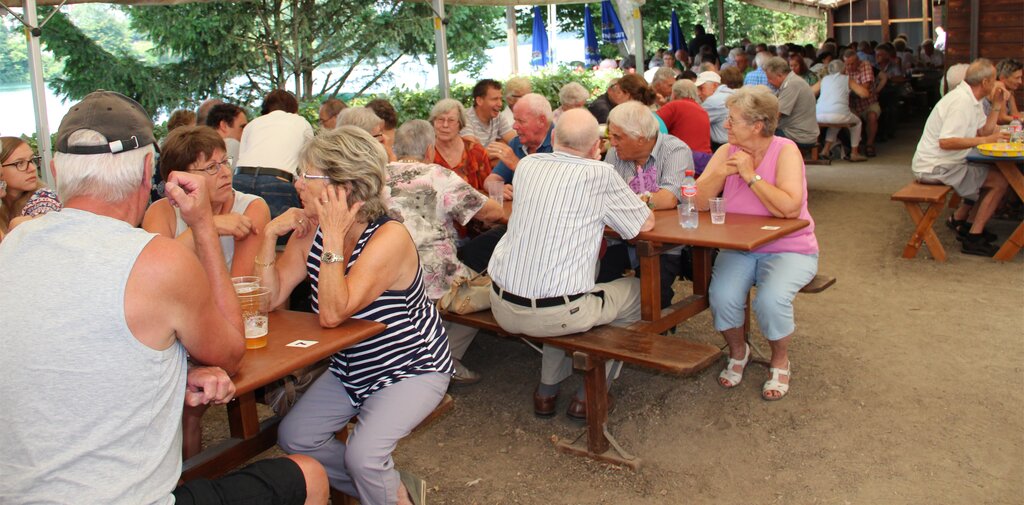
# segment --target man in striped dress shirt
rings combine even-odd
[[[515,209],[505,234],[496,247],[488,267],[494,286],[491,296],[492,311],[497,322],[507,331],[538,337],[558,336],[586,331],[594,326],[611,323],[624,325],[637,321],[640,315],[640,284],[637,278],[624,278],[599,285],[594,282],[601,239],[607,224],[627,240],[654,227],[654,215],[609,164],[599,161],[599,138],[597,120],[584,108],[565,112],[554,131],[554,153],[530,155],[522,159],[517,168]],[[540,385],[534,395],[534,410],[537,415],[546,417],[554,414],[560,382],[571,374],[571,360],[559,349],[544,345]],[[576,418],[586,418],[585,398],[581,389],[570,404],[569,415]],[[617,364],[609,363],[610,375]]]

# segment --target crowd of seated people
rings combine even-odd
[[[322,497],[328,484],[368,503],[416,503],[424,483],[394,470],[391,455],[397,443],[437,405],[449,385],[479,382],[481,375],[462,362],[476,331],[442,321],[435,304],[456,279],[494,268],[497,323],[540,338],[564,334],[537,323],[553,316],[546,308],[583,308],[576,330],[638,318],[638,285],[625,274],[637,270],[636,251],[625,241],[605,242],[606,252],[596,252],[606,223],[627,239],[653,227],[653,211],[676,208],[685,169],[697,169],[698,207],[706,210],[708,198],[725,194],[729,211],[811,221],[812,225],[747,254],[722,251],[713,269],[710,302],[716,327],[729,345],[729,359],[718,380],[725,389],[742,381],[751,347],[744,341],[742,318],[751,285],[759,286],[752,305],[773,353],[762,397],[782,399],[791,387],[788,348],[795,327],[792,298],[815,275],[819,251],[808,209],[803,150],[824,138],[824,153],[839,142],[839,127],[820,132],[819,123],[849,125],[850,162],[874,156],[880,127],[892,128],[913,70],[942,67],[942,54],[928,40],[915,56],[904,37],[883,45],[866,42],[842,46],[832,39],[819,46],[745,44],[731,49],[700,30],[688,48],[663,52],[648,79],[633,71],[611,80],[606,89],[593,91],[574,81],[561,86],[557,109],[524,78],[479,80],[468,103],[439,99],[426,118],[399,120],[403,113],[384,98],[354,108],[335,98],[322,102],[316,130],[300,113],[292,93],[277,89],[264,96],[259,117],[221,99],[205,101],[196,112],[179,111],[157,157],[150,123],[145,151],[102,154],[77,147],[100,145],[119,128],[103,124],[85,124],[91,136],[60,130],[58,172],[97,170],[121,156],[144,168],[134,186],[122,180],[114,202],[100,188],[64,188],[72,197],[62,217],[32,219],[62,208],[55,193],[40,184],[38,160],[23,140],[4,137],[0,160],[0,239],[6,240],[1,258],[20,262],[40,247],[24,240],[33,231],[70,229],[70,233],[104,215],[138,227],[146,236],[106,225],[83,250],[106,238],[125,239],[124,261],[104,267],[134,288],[131,265],[172,260],[169,268],[202,285],[197,301],[185,296],[165,302],[200,312],[202,322],[190,325],[176,320],[155,319],[114,330],[133,335],[156,352],[181,349],[173,358],[184,367],[184,350],[198,362],[221,367],[161,371],[179,382],[211,384],[211,393],[164,406],[160,413],[197,423],[204,405],[230,400],[225,374],[237,365],[236,351],[210,352],[194,339],[200,329],[221,329],[223,342],[239,343],[236,306],[221,302],[229,297],[228,276],[260,275],[277,306],[303,283],[312,284],[311,307],[325,327],[336,326],[348,318],[367,318],[387,323],[386,331],[333,356],[329,372],[320,377],[280,424],[280,446],[290,453],[308,456],[277,463],[280,481],[299,496]],[[914,173],[923,182],[952,184],[965,199],[950,224],[959,230],[965,253],[990,255],[994,251],[985,224],[1007,188],[997,172],[981,171],[963,161],[965,147],[1000,138],[995,125],[1007,122],[1018,110],[1012,92],[1021,86],[1021,63],[979,61],[965,72],[964,83],[941,102],[930,117],[914,160]],[[555,221],[580,232],[578,249],[544,239],[548,232],[542,215],[508,221],[503,208],[486,195],[491,182],[504,185],[504,199],[563,213]],[[559,351],[546,348],[541,383],[534,394],[534,412],[550,416],[567,363]],[[686,250],[661,256],[661,303],[669,306],[675,280],[687,275]],[[561,190],[569,173],[594,184],[576,195],[589,222],[561,223],[577,210]],[[151,495],[198,493],[162,476]],[[333,434],[357,414],[364,420],[344,444]],[[567,265],[580,268],[568,273],[523,272],[521,266]],[[145,318],[152,307],[125,303],[114,315]],[[586,396],[578,391],[569,410],[570,417],[586,418]],[[159,171],[163,199],[138,196],[149,192],[148,177]],[[141,115],[129,98],[101,96]],[[158,330],[181,330],[176,338],[145,338]],[[12,299],[0,299],[0,311],[20,306]],[[544,243],[534,258],[530,244]]]

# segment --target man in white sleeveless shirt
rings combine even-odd
[[[155,142],[150,119],[139,104],[119,93],[96,91],[74,106],[58,128],[57,153],[51,167],[66,208],[22,225],[6,238],[0,251],[0,274],[7,288],[0,295],[4,331],[0,336],[0,369],[4,370],[8,403],[0,412],[0,503],[72,503],[138,504],[201,503],[327,503],[326,474],[315,460],[299,456],[263,461],[217,480],[195,480],[177,488],[181,470],[181,416],[183,405],[228,403],[236,390],[227,374],[236,371],[244,351],[241,316],[220,249],[203,179],[177,171],[168,178],[166,192],[195,234],[196,254],[171,239],[136,229],[148,204]],[[188,368],[186,352],[196,361],[210,366]]]

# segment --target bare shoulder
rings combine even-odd
[[[175,220],[174,209],[168,199],[164,198],[153,203],[149,208],[145,209],[145,214],[142,218],[142,228],[151,233],[165,235],[173,235],[174,230],[172,225]]]
[[[177,241],[163,236],[158,236],[153,238],[141,252],[133,268],[129,278],[129,288],[136,276],[149,287],[145,289],[160,288],[171,288],[176,286],[187,287],[193,285],[196,280],[191,277],[203,274],[202,267],[194,253]]]
[[[133,335],[142,343],[154,349],[165,349],[173,343],[175,322],[188,313],[190,300],[201,299],[196,292],[196,286],[206,286],[202,281],[203,271],[195,254],[173,239],[161,236],[152,239],[139,255],[129,275],[125,293],[125,307],[126,321]]]

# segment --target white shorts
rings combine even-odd
[[[918,182],[929,184],[944,184],[950,186],[963,198],[974,200],[978,198],[982,186],[987,177],[990,165],[968,162],[962,164],[941,166],[935,167],[931,173],[913,173]]]

